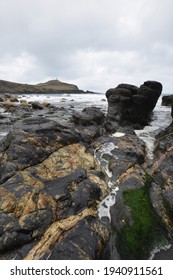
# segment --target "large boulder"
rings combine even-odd
[[[73,116],[74,122],[77,124],[84,126],[92,125],[96,124],[98,125],[102,125],[105,119],[104,113],[98,108],[96,107],[87,107],[83,109],[82,112],[74,111]]]
[[[106,129],[109,131],[116,131],[119,126],[125,126],[130,125],[134,128],[138,128],[143,126],[147,124],[150,119],[153,110],[162,91],[162,84],[158,82],[154,81],[148,81],[139,87],[139,88],[135,86],[126,84],[122,84],[118,85],[115,89],[110,89],[106,92],[106,96],[108,101],[108,112],[106,118]]]

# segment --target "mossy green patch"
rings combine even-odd
[[[147,259],[151,250],[153,246],[160,242],[162,238],[162,230],[153,208],[153,207],[148,195],[148,187],[150,186],[152,179],[151,177],[147,177],[145,187],[141,189],[129,190],[124,191],[123,196],[124,194],[124,200],[125,204],[131,208],[131,215],[133,220],[133,224],[129,226],[129,225],[124,226],[124,227],[119,235],[119,245],[121,253],[121,257],[124,259]]]

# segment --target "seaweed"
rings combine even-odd
[[[131,214],[133,221],[132,225],[125,225],[120,233],[118,234],[119,238],[118,246],[121,253],[122,259],[148,259],[150,252],[156,244],[160,243],[162,239],[163,233],[162,225],[160,224],[149,197],[148,191],[150,187],[153,180],[151,176],[146,175],[145,183],[143,188],[130,190],[125,190],[123,194],[124,200],[124,204],[131,208]]]

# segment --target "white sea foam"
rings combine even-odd
[[[116,188],[112,190],[108,196],[100,203],[98,210],[98,215],[101,220],[104,216],[105,217],[109,218],[110,223],[111,221],[110,207],[114,205],[116,201],[116,194],[118,190],[118,187],[116,187]]]
[[[113,137],[121,137],[125,136],[125,133],[118,132],[114,132],[116,133],[112,134]]]
[[[155,256],[155,254],[160,252],[162,250],[166,251],[172,247],[172,244],[163,244],[165,245],[161,245],[156,247],[152,250],[150,254],[150,258],[148,259],[152,260]]]
[[[107,108],[107,103],[104,98],[106,96],[103,94],[96,94],[98,93],[90,94],[69,94],[63,93],[65,94],[28,94],[20,96],[19,100],[33,101],[44,102],[48,102],[56,106],[61,107],[61,106],[66,107],[73,105],[75,106],[75,110],[81,110],[86,107],[93,106],[101,108],[106,114]]]
[[[103,144],[102,145],[99,149],[98,148],[95,152],[95,156],[99,162],[102,167],[102,168],[105,172],[108,177],[110,178],[112,177],[112,173],[109,169],[109,163],[104,157],[104,155],[112,155],[111,151],[118,147],[114,145],[115,144],[111,142],[107,142]]]
[[[102,170],[104,170],[108,178],[108,186],[110,187],[111,191],[109,195],[100,203],[98,210],[98,215],[101,220],[103,217],[107,217],[111,223],[111,219],[110,208],[115,204],[116,200],[116,194],[118,190],[118,180],[115,182],[114,183],[111,179],[112,177],[112,173],[109,169],[109,160],[105,159],[104,155],[109,155],[113,157],[118,159],[115,155],[112,154],[112,150],[119,148],[112,142],[108,142],[103,144],[102,145],[99,149],[95,151],[95,156],[99,162],[102,167]]]

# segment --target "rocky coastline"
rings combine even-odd
[[[21,102],[19,98],[10,94],[0,94],[0,128],[9,125],[10,131],[0,142],[0,259],[18,259],[37,260],[41,259],[64,260],[105,260],[149,259],[153,250],[172,244],[173,232],[173,186],[172,182],[173,140],[173,124],[157,134],[152,159],[148,157],[145,143],[135,133],[135,129],[140,129],[150,122],[153,110],[162,92],[162,84],[155,81],[148,81],[139,87],[126,84],[119,85],[114,89],[109,89],[106,93],[108,108],[106,115],[97,106],[85,108],[80,112],[72,108],[71,112],[65,109],[61,109],[49,104]],[[62,117],[59,112],[63,110],[66,117]],[[155,258],[159,258],[156,253]]]

